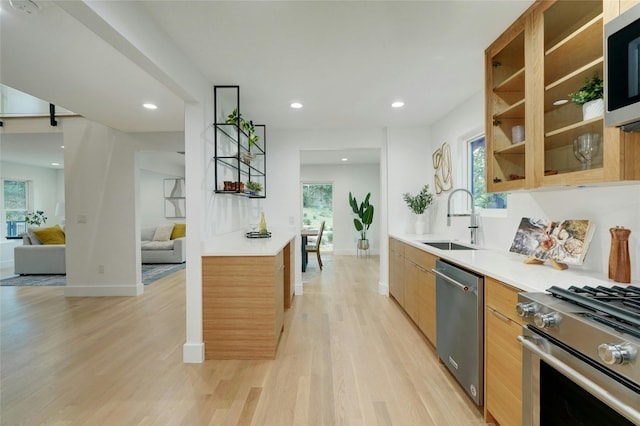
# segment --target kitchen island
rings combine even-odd
[[[290,307],[292,297],[295,233],[291,229],[272,230],[271,238],[248,239],[242,231],[213,237],[202,244],[203,338],[205,346],[205,359],[274,359],[284,324],[284,309]]]

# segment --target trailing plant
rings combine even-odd
[[[429,186],[427,183],[416,196],[412,196],[409,192],[403,194],[403,198],[409,207],[412,212],[416,214],[423,214],[428,207],[432,204],[433,200],[433,194],[429,192]]]
[[[233,124],[238,126],[246,133],[248,140],[248,146],[250,147],[259,140],[259,136],[255,134],[255,127],[252,121],[244,119],[240,113],[239,113],[237,108],[234,108],[231,114],[229,114],[226,120],[226,124]]]
[[[28,213],[25,218],[25,222],[28,224],[32,225],[39,226],[46,223],[46,221],[48,218],[44,215],[44,211],[38,210],[37,211]]]
[[[602,80],[596,72],[591,78],[587,78],[584,85],[577,92],[569,94],[570,100],[574,103],[578,105],[582,105],[588,102],[599,99],[603,98],[603,91],[604,85]]]
[[[358,204],[356,198],[352,196],[351,191],[349,194],[349,202],[354,214],[359,217],[354,218],[354,225],[356,229],[360,234],[362,240],[367,240],[366,234],[373,220],[374,208],[369,202],[371,193],[368,193],[362,203]]]

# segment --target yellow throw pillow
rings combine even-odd
[[[33,232],[42,243],[42,244],[47,245],[65,244],[65,233],[59,225],[52,226],[54,227],[41,228],[33,230]]]
[[[170,239],[172,240],[186,236],[186,224],[182,223],[175,223],[174,226]]]

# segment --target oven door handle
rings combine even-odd
[[[517,339],[522,344],[523,348],[528,350],[569,378],[602,401],[610,406],[621,414],[629,419],[640,423],[640,418],[636,409],[616,399],[607,391],[595,383],[564,363],[542,351],[537,345],[531,342],[536,339],[528,336],[518,336]]]

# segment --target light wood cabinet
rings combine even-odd
[[[502,426],[520,425],[522,414],[522,349],[516,337],[522,333],[522,324],[515,311],[518,290],[504,284],[490,277],[485,277],[485,421],[490,422],[496,422]]]
[[[289,242],[285,248],[273,256],[202,256],[203,328],[203,339],[205,346],[205,359],[274,359],[284,323],[285,293],[290,294],[291,280],[286,271],[290,271],[292,266],[290,262],[293,242]]]
[[[389,240],[389,291],[393,298],[402,306],[404,305],[404,243],[391,237]]]
[[[390,238],[390,254],[389,285],[391,294],[432,344],[436,345],[436,297],[435,276],[431,270],[435,267],[435,262],[438,258],[422,250],[394,239]]]
[[[604,70],[603,47],[603,24],[619,14],[622,6],[616,1],[537,1],[485,51],[486,92],[486,135],[487,187],[490,192],[496,192],[552,186],[571,185],[629,180],[640,180],[640,133],[625,133],[618,129],[604,127],[603,115],[583,121],[582,108],[570,102],[560,103],[584,84],[585,79],[597,73],[602,79]],[[573,142],[577,137],[587,133],[597,133],[600,138],[600,147],[593,159],[590,169],[584,170],[574,153]],[[525,141],[512,144],[512,127],[524,125]]]

